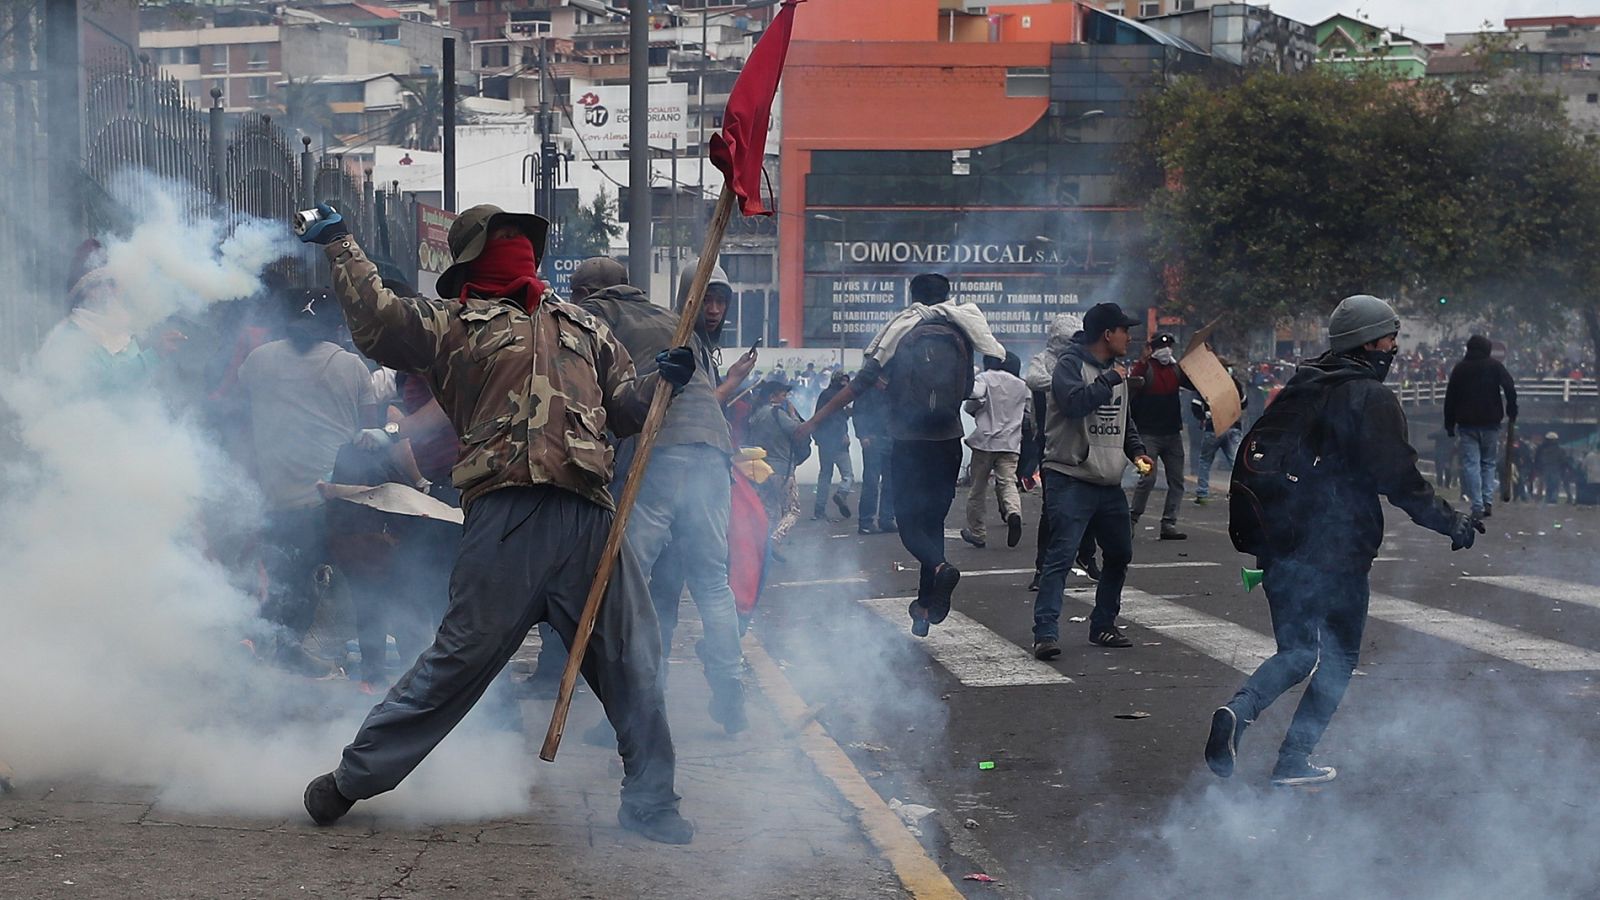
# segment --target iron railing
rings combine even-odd
[[[1536,400],[1557,401],[1565,403],[1580,400],[1600,398],[1600,385],[1593,379],[1540,378],[1516,380],[1515,387],[1519,400]],[[1407,382],[1394,389],[1403,404],[1426,405],[1443,404],[1448,383],[1444,381]]]

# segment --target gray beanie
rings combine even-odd
[[[1400,318],[1386,301],[1370,295],[1361,294],[1347,297],[1338,304],[1329,321],[1329,336],[1330,350],[1337,352],[1352,349],[1389,335],[1398,333],[1400,329]]]

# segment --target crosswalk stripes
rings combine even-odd
[[[1516,576],[1470,576],[1465,580],[1537,595],[1552,600],[1600,609],[1600,587],[1543,576]]]
[[[1275,652],[1275,642],[1266,635],[1228,620],[1203,613],[1167,599],[1134,589],[1124,588],[1122,619],[1189,646],[1205,655],[1247,674]],[[1082,591],[1069,591],[1064,597],[1092,608],[1094,601],[1093,588],[1087,588]]]
[[[928,636],[917,643],[963,685],[971,687],[992,687],[1061,684],[1071,683],[1071,679],[1056,669],[1034,659],[1031,652],[1004,638],[962,613],[953,610],[943,623],[932,628]],[[907,629],[910,621],[906,610],[913,597],[863,599],[862,604],[898,629]]]
[[[1600,652],[1533,635],[1512,627],[1382,594],[1373,594],[1369,610],[1370,617],[1451,642],[1483,654],[1542,671],[1600,671]]]

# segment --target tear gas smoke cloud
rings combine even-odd
[[[214,552],[255,526],[260,504],[252,485],[179,399],[151,388],[106,382],[97,367],[49,342],[40,354],[0,380],[0,418],[11,420],[21,451],[0,480],[0,575],[4,584],[0,633],[0,752],[27,781],[88,777],[163,787],[162,804],[256,815],[291,815],[307,779],[330,768],[368,705],[348,686],[311,684],[258,663],[239,642],[270,630],[257,616],[255,571],[229,571]],[[295,246],[286,226],[253,220],[225,224],[181,205],[177,195],[144,176],[132,175],[120,186],[142,199],[143,218],[126,237],[104,236],[104,266],[118,284],[137,333],[156,328],[171,314],[199,314],[212,304],[242,300],[258,292],[263,268]],[[371,808],[439,819],[493,815],[525,806],[530,768],[520,739],[457,735],[402,790]],[[61,298],[11,295],[4,301],[64,307]]]

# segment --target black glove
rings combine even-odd
[[[661,377],[673,385],[675,392],[680,391],[691,379],[695,371],[695,359],[692,350],[686,346],[681,346],[662,351],[654,358]]]
[[[1452,552],[1472,548],[1476,535],[1486,533],[1486,527],[1481,520],[1474,518],[1466,513],[1456,512],[1449,535],[1452,542]]]
[[[322,245],[327,245],[340,238],[349,235],[350,231],[341,214],[328,204],[324,203],[318,205],[317,209],[322,217],[299,236],[302,242],[315,243]]]
[[[1450,427],[1445,429],[1446,435],[1450,438],[1456,438],[1456,432],[1454,427]]]

